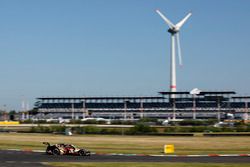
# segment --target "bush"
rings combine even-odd
[[[246,126],[238,126],[235,128],[237,132],[249,132],[250,129]]]
[[[22,122],[20,123],[29,124],[33,123],[34,122],[30,119],[27,120],[20,121]]]
[[[100,134],[101,130],[102,129],[97,127],[91,126],[85,126],[87,127],[83,127],[83,129],[84,133],[89,134]]]
[[[120,128],[111,128],[107,129],[107,134],[111,134],[120,135],[122,133],[122,129]]]
[[[38,133],[50,133],[51,131],[49,127],[39,126],[35,127],[31,127],[31,132]]]
[[[36,127],[31,127],[30,132],[39,133],[64,133],[66,128],[65,126],[49,126],[51,127],[44,126],[40,126],[40,125]]]
[[[165,133],[188,133],[203,132],[207,133],[214,132],[250,132],[250,127],[245,126],[233,127],[220,127],[204,126],[199,126],[187,127],[183,127],[177,126],[175,127],[166,127],[164,130]]]
[[[48,122],[45,120],[37,120],[39,121],[35,121],[32,123],[41,124],[46,124]]]
[[[174,127],[166,127],[164,130],[164,132],[171,133],[186,133],[191,132],[191,128],[193,127],[183,127],[178,126]]]
[[[185,127],[183,127],[177,126],[175,127],[166,127],[164,130],[165,133],[188,133],[203,132],[222,132],[225,131],[223,130],[228,131],[232,129],[225,129],[216,127],[202,126]]]
[[[145,122],[156,122],[154,123],[158,122],[157,118],[141,118],[138,122],[144,123]]]
[[[243,122],[245,121],[238,121],[240,122],[236,122],[235,121],[234,126],[238,127],[236,126],[242,126],[247,125]]]
[[[66,127],[64,126],[51,126],[50,129],[52,132],[57,133],[64,133],[66,129]]]
[[[138,134],[143,134],[156,133],[157,131],[157,129],[153,127],[151,127],[142,123],[139,123],[137,124],[133,127],[129,128],[129,130],[125,132],[127,133],[125,134],[129,134],[133,135]]]
[[[203,125],[203,122],[199,120],[182,120],[184,121],[180,121],[179,124],[179,125],[184,126],[199,126]]]
[[[206,126],[213,125],[218,121],[213,119],[209,119],[207,120],[184,120],[180,122],[178,122],[178,125],[185,126]]]
[[[207,127],[207,130],[205,131],[212,132],[222,132],[222,128],[216,127]]]
[[[82,124],[83,122],[84,121],[71,119],[69,122],[69,124]]]
[[[212,125],[213,125],[219,121],[216,119],[207,119],[209,120],[205,120],[204,123],[205,126]]]
[[[107,121],[103,120],[99,120],[98,119],[97,124],[107,124]]]
[[[34,124],[56,124],[60,123],[57,121],[51,121],[47,122],[46,120],[37,120],[27,119],[29,120],[24,120],[20,122],[22,123],[29,124],[33,123]]]
[[[116,120],[114,120],[110,122],[112,123],[110,124],[117,125],[133,125],[136,123],[132,121]]]
[[[97,124],[97,120],[93,119],[89,119],[89,120],[82,121],[83,124]]]
[[[85,132],[83,128],[84,127],[72,127],[71,131],[72,129],[72,133],[79,134],[85,134]]]

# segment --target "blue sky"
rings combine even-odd
[[[186,91],[196,87],[202,90],[234,90],[243,95],[250,94],[250,78],[249,74],[250,68],[249,64],[250,60],[250,32],[250,1],[242,0],[212,0],[208,1],[192,0],[80,0],[0,0],[0,108],[6,105],[8,109],[20,109],[22,99],[26,99],[32,107],[36,97],[47,96],[122,96],[157,95],[157,91],[168,91],[169,83],[170,36],[167,32],[167,27],[160,17],[156,14],[155,9],[159,9],[171,20],[175,23],[185,16],[191,10],[193,15],[183,27],[180,33],[184,67],[177,68],[177,89]]]

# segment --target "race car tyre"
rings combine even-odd
[[[57,148],[55,148],[52,152],[53,155],[60,155],[60,150]]]
[[[51,154],[51,150],[50,149],[46,149],[46,154]]]
[[[85,156],[86,155],[85,151],[81,150],[79,152],[80,157],[81,156]]]
[[[85,153],[86,156],[90,156],[92,154],[88,151],[86,152]]]

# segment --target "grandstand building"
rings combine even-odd
[[[41,119],[56,119],[60,118],[67,119],[81,119],[89,117],[112,119],[124,119],[122,120],[138,119],[146,117],[164,119],[209,119],[209,118],[221,120],[226,119],[229,114],[234,116],[237,120],[242,118],[247,119],[250,105],[250,96],[235,96],[235,91],[217,91],[215,92],[201,92],[197,95],[193,95],[188,92],[159,92],[159,96],[129,97],[43,97],[37,98],[37,104],[38,113],[34,118]],[[175,94],[175,98],[171,98],[171,94]]]

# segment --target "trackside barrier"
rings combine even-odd
[[[0,125],[19,125],[21,123],[18,121],[0,121]]]
[[[240,132],[232,133],[228,133],[224,132],[226,133],[204,133],[203,136],[215,137],[218,136],[250,136],[250,133],[248,132]]]

